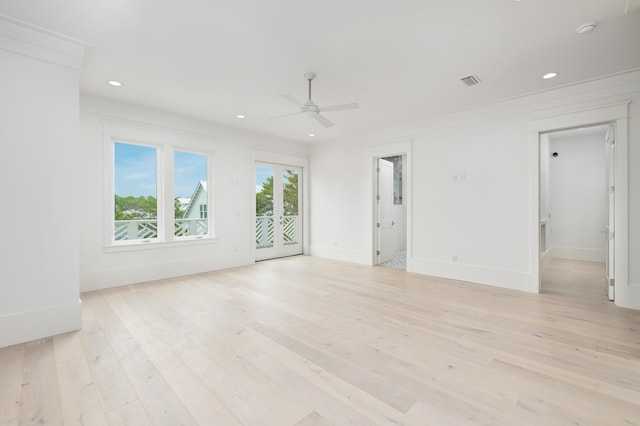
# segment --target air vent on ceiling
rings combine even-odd
[[[482,81],[475,75],[472,75],[468,76],[461,78],[461,81],[467,85],[468,86],[473,86],[478,84]]]

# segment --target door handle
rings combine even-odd
[[[395,224],[394,220],[393,222],[392,220],[391,225],[394,226]]]

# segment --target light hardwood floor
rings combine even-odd
[[[355,265],[309,257],[297,257],[259,263],[252,266],[83,294],[83,330],[0,350],[0,424],[173,425],[327,425],[331,424],[498,425],[640,425],[640,312],[619,308],[605,299],[601,264],[555,260],[544,274],[543,294],[537,295],[427,277],[395,269]]]

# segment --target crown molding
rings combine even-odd
[[[41,29],[5,16],[0,15],[0,49],[69,68],[80,70],[83,62],[85,44],[73,39]]]

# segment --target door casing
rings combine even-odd
[[[540,134],[573,128],[590,126],[609,123],[614,123],[616,128],[615,169],[616,194],[615,201],[615,213],[616,237],[614,241],[616,257],[615,262],[615,284],[616,304],[623,306],[629,305],[630,296],[628,282],[628,184],[628,102],[606,106],[574,112],[568,112],[548,117],[530,121],[530,132],[531,184],[530,237],[531,291],[541,292],[540,226]]]
[[[264,260],[301,254],[303,253],[302,234],[302,191],[303,183],[302,168],[297,166],[260,162],[255,162],[255,167],[263,166],[272,168],[274,172],[273,177],[273,212],[274,242],[273,246],[265,248],[258,248],[254,246],[256,252],[255,256],[256,260]],[[297,228],[298,242],[293,244],[286,244],[283,237],[285,223],[284,206],[283,175],[286,170],[297,171],[299,181],[298,190],[298,209]]]
[[[406,241],[407,271],[411,271],[412,243],[411,237],[412,227],[412,187],[411,154],[413,140],[372,147],[370,151],[372,184],[371,201],[371,241],[370,245],[371,251],[371,265],[378,265],[378,259],[377,250],[379,245],[378,240],[377,217],[378,219],[377,190],[377,166],[379,158],[390,157],[398,155],[405,155],[405,162],[403,166],[406,170],[406,176],[404,196],[404,201],[406,204],[406,213],[405,217],[406,225],[405,233]]]
[[[256,163],[261,163],[284,164],[302,169],[302,183],[301,187],[302,197],[299,213],[302,221],[302,254],[307,255],[309,252],[309,241],[310,229],[307,214],[309,210],[309,197],[305,195],[309,193],[309,159],[305,157],[301,157],[294,155],[283,154],[266,151],[254,150],[252,154],[251,162],[247,165],[249,176],[252,176],[252,183],[249,187],[250,191],[249,195],[250,199],[250,220],[251,232],[249,232],[249,242],[254,261],[256,258],[257,251],[256,247],[256,232],[255,228],[256,218],[256,210],[255,183],[256,179],[255,172]]]

